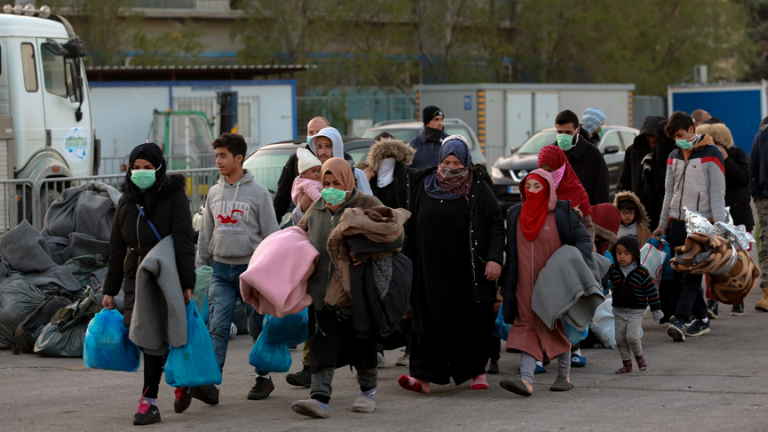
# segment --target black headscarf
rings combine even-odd
[[[160,187],[170,181],[166,173],[166,164],[164,158],[163,151],[156,143],[145,143],[134,148],[129,157],[129,165],[126,174],[126,180],[124,188],[124,193],[131,197],[137,203],[144,204],[145,210],[148,214],[152,212],[155,196]],[[132,167],[137,159],[144,159],[150,162],[156,169],[156,181],[151,187],[143,191],[134,184],[131,179],[132,173]]]

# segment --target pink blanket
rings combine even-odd
[[[309,241],[305,231],[297,227],[291,227],[274,233],[261,242],[252,256],[247,269],[240,277],[240,287],[243,300],[253,305],[259,313],[281,318],[287,315],[298,313],[312,303],[311,297],[306,293],[307,281],[314,271],[319,253]]]

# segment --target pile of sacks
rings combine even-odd
[[[94,289],[100,289],[106,276],[112,222],[120,194],[116,189],[101,183],[89,183],[63,191],[61,198],[54,202],[46,214],[42,232],[38,232],[26,220],[0,238],[0,349],[14,348],[14,352],[38,352],[44,355],[69,357],[82,355],[82,345],[87,323],[100,308],[101,296]],[[122,296],[116,298],[117,309],[122,309]]]

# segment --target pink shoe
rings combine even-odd
[[[471,384],[471,389],[487,389],[488,387],[486,376],[484,373],[473,378]]]
[[[425,393],[430,393],[429,384],[427,383],[422,384],[419,380],[403,374],[398,379],[398,384],[403,388],[411,391]]]

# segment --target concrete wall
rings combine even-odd
[[[505,92],[500,90],[486,90],[486,132],[485,155],[489,166],[491,166],[497,159],[505,154],[505,127],[499,127],[498,125],[505,126]]]

